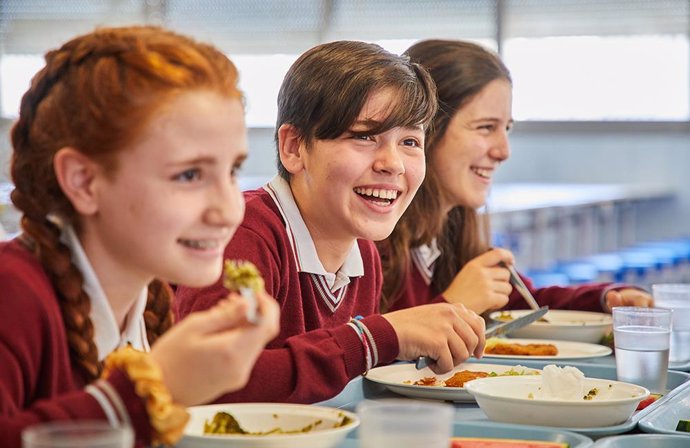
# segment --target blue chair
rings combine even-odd
[[[583,261],[569,261],[559,263],[556,268],[556,271],[564,274],[568,276],[570,284],[576,285],[590,283],[596,281],[599,275],[599,270],[595,264]]]
[[[525,273],[526,277],[529,278],[535,288],[539,288],[551,286],[570,286],[570,280],[568,276],[562,272],[545,270],[532,270]]]

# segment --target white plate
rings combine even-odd
[[[633,384],[604,379],[584,378],[584,390],[596,388],[600,391],[590,400],[563,400],[539,398],[542,381],[541,377],[516,376],[484,378],[467,383],[467,389],[476,399],[480,407],[490,420],[499,422],[572,428],[606,427],[624,423],[632,415],[640,401],[649,395],[649,390]]]
[[[233,403],[192,407],[188,408],[191,417],[184,431],[184,436],[176,446],[180,448],[334,448],[346,437],[347,433],[359,425],[359,418],[353,413],[338,409],[309,405],[268,403]],[[227,412],[233,415],[244,430],[255,432],[269,431],[277,427],[283,430],[296,430],[321,420],[310,432],[291,434],[259,435],[203,435],[204,422],[212,419],[217,412]],[[342,421],[344,416],[352,420],[344,426],[334,427]]]
[[[422,386],[410,384],[425,377],[435,376],[439,380],[444,380],[451,377],[454,373],[464,370],[503,373],[512,369],[528,372],[539,372],[539,370],[522,366],[514,366],[493,364],[463,363],[455,367],[451,372],[441,375],[437,375],[427,367],[420,370],[416,369],[414,364],[396,364],[370,369],[365,378],[385,386],[391,391],[408,397],[434,399],[461,402],[475,402],[474,398],[462,387]]]
[[[532,344],[554,344],[558,350],[558,354],[554,356],[535,356],[513,355],[485,354],[484,358],[496,358],[533,360],[544,359],[552,360],[561,359],[576,359],[591,358],[607,356],[613,352],[609,347],[596,344],[570,341],[549,340],[535,339],[506,338],[505,343]]]
[[[593,343],[598,343],[604,336],[612,331],[612,318],[611,314],[584,311],[568,310],[549,310],[544,317],[549,322],[542,322],[538,321],[510,333],[512,337],[522,338],[566,340]],[[518,318],[534,310],[510,310],[501,312],[492,312],[489,317],[496,319],[502,313],[510,314],[514,318]]]

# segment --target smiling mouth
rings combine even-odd
[[[200,240],[182,239],[178,239],[178,243],[186,247],[198,250],[206,250],[215,249],[220,246],[220,240]]]
[[[492,170],[475,167],[471,167],[470,170],[480,177],[486,179],[491,179]]]
[[[369,188],[357,187],[353,191],[368,201],[381,206],[389,206],[396,201],[400,192],[397,190]]]

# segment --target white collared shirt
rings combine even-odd
[[[437,245],[437,240],[435,239],[428,245],[421,245],[412,249],[411,252],[413,261],[417,267],[427,285],[429,285],[433,276],[434,270],[434,265],[436,261],[441,254],[441,252]]]
[[[350,278],[364,276],[364,271],[362,259],[358,244],[354,242],[343,264],[336,273],[327,272],[319,258],[312,238],[294,199],[289,183],[280,176],[276,176],[264,187],[276,204],[286,224],[286,230],[292,246],[295,259],[299,271],[322,277],[325,281],[330,292],[334,293],[350,283]]]
[[[102,361],[112,352],[120,347],[130,344],[137,350],[150,351],[150,347],[147,339],[144,315],[148,294],[147,287],[142,290],[126,317],[125,329],[121,333],[109,302],[74,230],[70,225],[63,228],[61,239],[71,250],[74,264],[80,271],[84,280],[83,289],[90,298],[91,304],[90,318],[94,327],[94,341],[98,351],[98,360]]]

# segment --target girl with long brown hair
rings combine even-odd
[[[505,249],[490,249],[488,216],[478,214],[477,209],[485,204],[493,175],[500,164],[510,156],[508,133],[512,127],[512,82],[510,73],[498,56],[481,46],[468,42],[448,40],[426,40],[411,46],[405,53],[429,71],[437,87],[439,107],[426,136],[427,174],[417,194],[389,237],[379,243],[384,273],[382,308],[392,310],[433,302],[462,303],[476,312],[505,308],[526,308],[527,304],[509,283],[509,273],[505,265],[514,263],[513,255]],[[595,284],[572,287],[533,288],[529,279],[523,278],[540,304],[556,308],[610,311],[613,306],[624,305],[650,306],[651,298],[645,291],[623,285]]]

